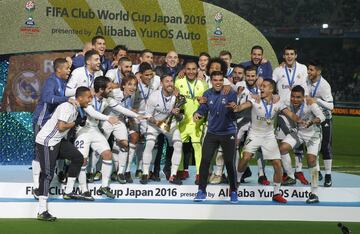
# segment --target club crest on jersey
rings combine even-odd
[[[221,102],[222,104],[226,104],[226,98],[222,98]]]

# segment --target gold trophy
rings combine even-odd
[[[171,112],[166,118],[157,125],[159,128],[166,132],[170,132],[170,128],[171,126],[172,120],[175,115]],[[184,95],[180,95],[180,93],[176,98],[175,103],[173,108],[181,108],[186,102],[186,97]]]

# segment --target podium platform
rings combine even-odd
[[[116,195],[115,199],[104,198],[98,194],[98,188],[102,185],[98,182],[89,185],[89,189],[95,198],[95,202],[77,201],[66,201],[62,199],[62,193],[64,186],[58,183],[55,177],[52,183],[50,190],[49,209],[52,214],[60,218],[85,218],[168,219],[247,220],[276,220],[299,221],[337,221],[360,222],[360,176],[333,172],[333,187],[327,188],[320,186],[318,195],[321,203],[309,205],[305,203],[311,187],[302,185],[298,182],[295,186],[282,187],[281,191],[288,202],[287,204],[279,204],[271,201],[273,186],[262,186],[257,184],[256,168],[252,168],[253,177],[247,179],[248,183],[242,183],[238,190],[239,204],[229,204],[229,192],[227,184],[209,185],[207,189],[208,196],[206,201],[198,203],[192,202],[198,187],[194,183],[194,168],[190,168],[190,178],[186,179],[183,185],[170,185],[163,176],[161,182],[151,182],[146,185],[139,184],[138,179],[134,179],[134,183],[122,185],[113,181],[110,186]],[[32,197],[32,178],[29,166],[0,166],[0,218],[31,218],[36,217],[38,202]],[[272,169],[268,167],[266,173],[268,178],[272,178]],[[308,173],[304,170],[305,176],[309,178]]]

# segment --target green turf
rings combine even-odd
[[[25,233],[29,234],[36,233],[36,234],[55,233],[67,234],[74,233],[78,234],[83,233],[87,234],[118,233],[124,234],[127,233],[166,234],[194,234],[199,233],[216,234],[235,233],[233,234],[248,233],[263,233],[270,234],[289,233],[294,234],[298,233],[307,234],[313,233],[320,234],[324,234],[341,233],[335,222],[304,222],[264,221],[209,221],[169,220],[77,220],[62,219],[52,223],[28,219],[0,219],[0,233]],[[344,223],[344,225],[351,229],[353,233],[360,233],[360,223]]]

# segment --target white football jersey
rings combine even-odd
[[[146,103],[147,103],[150,96],[153,92],[157,90],[161,87],[160,78],[159,76],[154,76],[154,77],[149,85],[150,86],[147,86],[140,81],[139,81],[137,90],[135,94],[133,108],[139,111],[138,112],[138,113],[143,114],[145,113]]]
[[[266,117],[266,109],[261,99],[258,104],[253,98],[249,98],[248,100],[252,103],[251,114],[251,122],[250,131],[254,134],[264,135],[273,134],[274,132],[274,121],[276,118],[277,114],[281,111],[287,107],[285,105],[281,100],[277,102],[272,104],[272,110],[271,110],[271,105],[267,104],[266,105],[267,109],[270,114],[269,118]]]
[[[144,115],[149,116],[154,118],[157,120],[164,120],[171,112],[174,106],[176,98],[174,95],[167,97],[163,96],[162,91],[162,89],[154,91],[151,95],[150,93],[150,95],[146,105],[146,114]]]
[[[287,106],[289,106],[290,102],[291,88],[295,86],[299,85],[303,87],[305,91],[305,95],[307,95],[308,94],[306,81],[307,79],[307,67],[304,65],[297,62],[296,62],[293,68],[288,68],[287,66],[283,67],[276,67],[273,73],[273,80],[276,82],[277,86],[278,93],[280,97]]]
[[[334,106],[333,103],[333,98],[330,84],[322,77],[319,78],[318,82],[312,83],[309,79],[307,83],[310,96],[315,98],[317,99],[317,103],[320,107],[321,108],[324,115],[325,115],[326,119],[331,119],[332,117],[332,110]],[[315,87],[318,86],[317,88]]]
[[[307,122],[312,120],[316,118],[316,117],[320,119],[322,123],[325,119],[325,117],[320,108],[316,103],[311,104],[313,105],[308,105],[305,101],[300,107],[296,108],[295,107],[291,105],[290,107],[291,111],[297,115],[300,119]],[[315,132],[319,132],[320,131],[320,127],[316,125],[312,125],[306,129],[303,125],[299,124],[297,125],[298,133],[300,134],[308,136],[313,136]]]
[[[71,104],[69,102],[65,102],[65,103],[60,104],[56,109],[52,115],[52,116],[46,123],[39,132],[36,137],[36,143],[46,146],[54,146],[60,142],[67,134],[70,129],[68,129],[62,132],[60,132],[57,126],[59,120],[68,123],[74,122],[76,120],[78,113],[77,109]]]
[[[91,74],[87,69],[85,65],[84,67],[80,67],[73,70],[66,86],[65,94],[67,97],[71,97],[75,96],[76,90],[79,87],[84,87],[93,88],[95,78],[103,75],[103,71],[97,71],[93,74]]]
[[[112,82],[119,84],[121,84],[122,79],[122,75],[120,71],[120,69],[116,68],[114,69],[112,69],[108,70],[105,76],[111,79]]]

